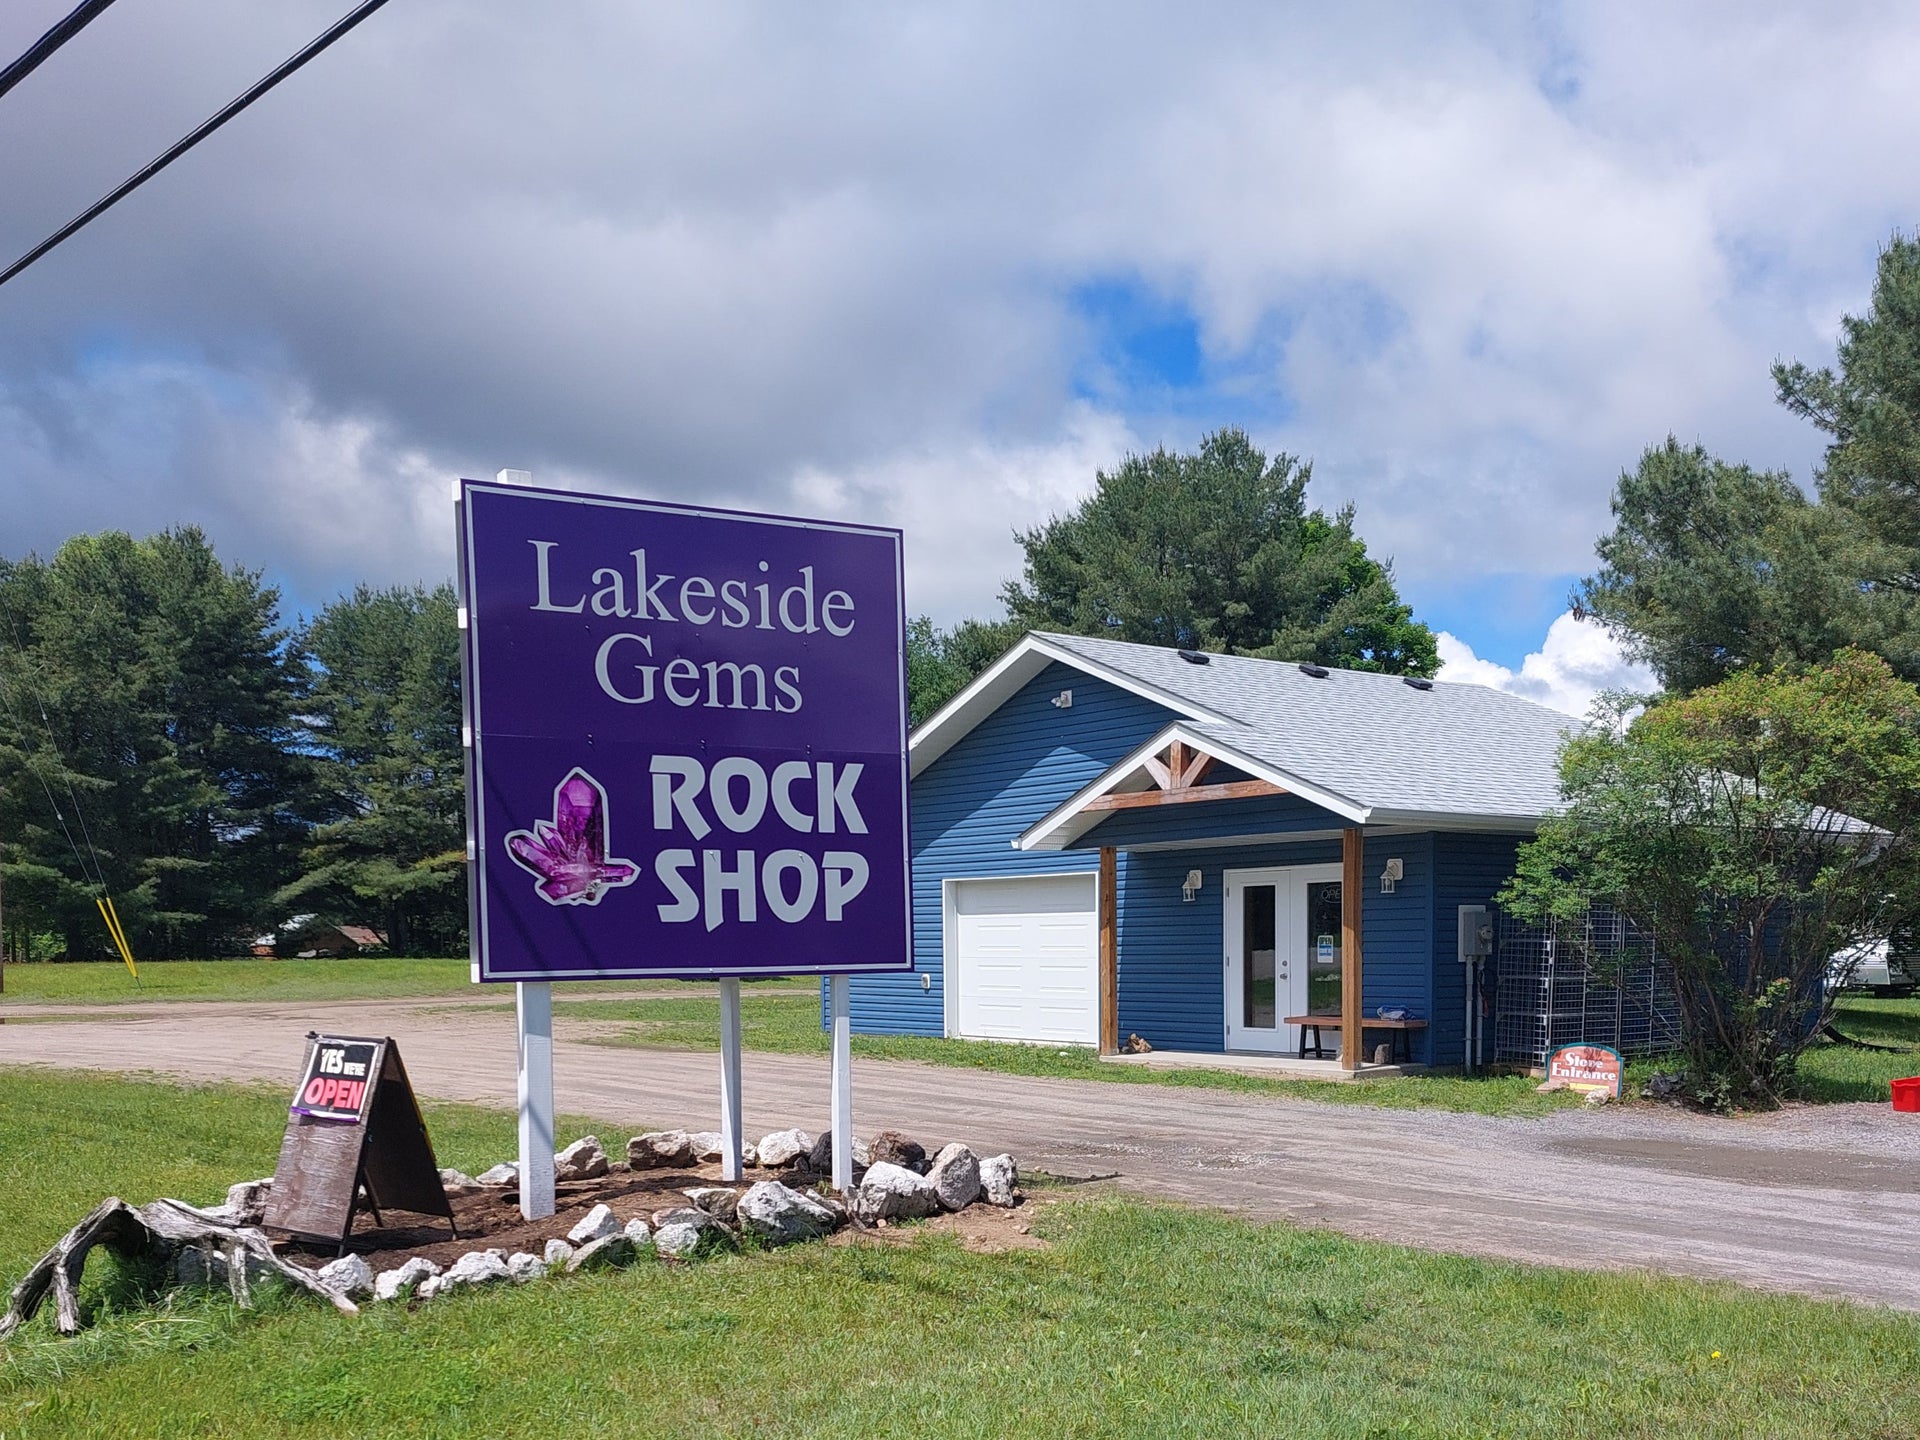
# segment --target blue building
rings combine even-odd
[[[911,737],[915,973],[852,980],[854,1030],[1115,1047],[1135,1033],[1159,1051],[1299,1054],[1316,1039],[1349,1070],[1383,1040],[1403,1042],[1412,1064],[1459,1065],[1465,1054],[1467,985],[1458,955],[1458,907],[1487,904],[1511,872],[1517,847],[1557,800],[1556,760],[1570,717],[1493,689],[1036,632],[1025,638]],[[1426,1026],[1375,1031],[1382,1006]]]

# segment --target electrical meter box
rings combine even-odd
[[[1492,913],[1486,906],[1458,906],[1458,958],[1463,962],[1484,958],[1492,953],[1493,930]]]

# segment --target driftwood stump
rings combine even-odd
[[[253,1226],[237,1225],[217,1214],[165,1198],[137,1208],[110,1197],[79,1223],[34,1266],[12,1292],[5,1315],[0,1315],[0,1340],[34,1317],[50,1290],[55,1298],[55,1326],[62,1336],[74,1336],[81,1329],[78,1290],[86,1259],[93,1248],[103,1244],[120,1255],[172,1262],[189,1247],[203,1251],[211,1274],[216,1255],[225,1259],[233,1299],[243,1307],[250,1304],[246,1272],[250,1257],[300,1288],[326,1299],[344,1313],[357,1313],[355,1304],[321,1284],[310,1272],[279,1259],[263,1231]]]

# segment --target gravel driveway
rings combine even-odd
[[[1587,1267],[1640,1267],[1920,1309],[1920,1118],[1869,1105],[1806,1107],[1751,1119],[1719,1120],[1652,1108],[1562,1111],[1536,1120],[1388,1110],[1185,1088],[1017,1077],[899,1062],[855,1061],[855,1114],[863,1133],[893,1126],[929,1143],[962,1138],[982,1153],[1010,1149],[1024,1166],[1075,1177],[1101,1175],[1134,1192],[1448,1251]],[[296,1004],[176,1003],[34,1017],[29,1007],[8,1006],[0,1030],[0,1062],[293,1083],[307,1030],[395,1036],[417,1088],[437,1097],[511,1107],[515,1091],[513,1022],[497,1011],[397,1002]],[[558,1017],[555,1060],[559,1107],[631,1126],[713,1127],[718,1123],[717,1055],[592,1045],[592,1024]],[[788,1126],[821,1127],[829,1104],[823,1058],[748,1054],[743,1070],[748,1135]]]

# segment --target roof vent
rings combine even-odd
[[[1191,664],[1204,666],[1210,664],[1210,657],[1204,653],[1187,649],[1181,649],[1176,652],[1180,658]]]
[[[1330,673],[1326,667],[1311,663],[1300,663],[1297,668],[1303,674],[1316,679],[1323,679],[1328,677]]]
[[[1402,683],[1419,691],[1431,691],[1434,687],[1434,682],[1429,679],[1413,676],[1402,676]]]

